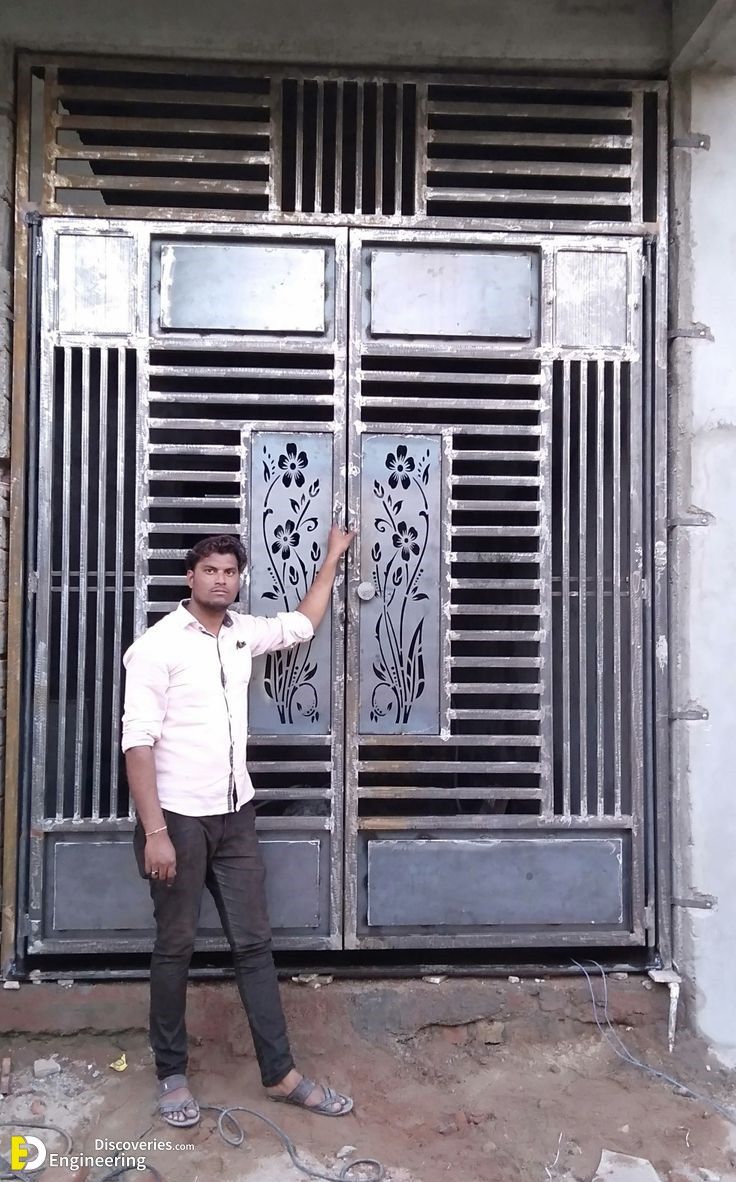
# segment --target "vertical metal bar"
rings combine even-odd
[[[605,417],[605,380],[607,363],[600,359],[596,362],[597,380],[596,423],[596,459],[595,463],[596,481],[596,698],[596,815],[601,818],[605,812],[605,755],[604,738],[605,700],[604,677],[604,582],[605,536],[604,500],[605,482],[604,431]]]
[[[376,110],[375,151],[376,156],[375,167],[375,213],[380,215],[383,211],[383,161],[384,139],[384,83],[379,80],[376,84]]]
[[[441,576],[440,604],[441,620],[446,621],[450,620],[452,605],[452,561],[453,553],[452,518],[453,482],[453,430],[445,428],[442,433],[441,471],[440,532]],[[440,628],[440,650],[439,654],[440,668],[439,705],[440,732],[442,739],[449,742],[451,735],[451,697],[450,686],[452,681],[450,628],[445,626]]]
[[[283,77],[271,77],[270,86],[270,123],[269,146],[269,179],[268,183],[269,211],[281,211],[283,200],[283,104],[282,97]]]
[[[304,80],[300,78],[297,82],[296,144],[295,149],[295,212],[302,212],[303,196],[304,143]]]
[[[29,233],[24,214],[29,195],[31,86],[31,70],[22,59],[18,71],[18,88],[15,191],[16,195],[13,300],[14,313],[12,367],[10,494],[8,540],[7,668],[20,669],[24,654],[23,637],[27,596],[26,581],[26,494],[25,490],[28,368],[27,335],[33,319],[29,316],[29,294],[33,291],[32,275],[29,271],[29,243],[40,240],[40,234]],[[0,970],[6,975],[15,958],[17,926],[16,919],[17,888],[24,892],[23,871],[24,854],[19,849],[18,832],[24,821],[21,787],[21,749],[23,730],[23,703],[20,677],[7,680],[6,703],[2,856],[2,878],[3,896]],[[46,476],[40,471],[39,482]]]
[[[71,511],[70,507],[71,437],[72,358],[73,350],[67,345],[63,350],[64,364],[62,419],[62,474],[61,539],[59,658],[59,686],[56,779],[56,819],[60,820],[64,817],[66,730],[66,718],[68,657],[70,583],[69,552]]]
[[[655,737],[654,799],[656,864],[652,868],[654,896],[657,906],[656,942],[662,960],[668,967],[672,962],[672,861],[671,836],[672,780],[669,715],[670,711],[669,660],[667,647],[669,631],[669,566],[667,533],[669,437],[667,383],[668,233],[668,118],[666,90],[663,84],[658,89],[657,159],[658,163],[657,194],[658,237],[648,248],[652,322],[648,327],[651,338],[653,368],[652,385],[652,453],[648,460],[653,468],[653,510],[652,632],[656,658],[653,662],[653,728]]]
[[[87,617],[88,599],[89,502],[90,428],[89,420],[90,404],[90,349],[86,346],[82,352],[81,416],[81,446],[79,484],[80,490],[79,529],[78,624],[74,774],[74,819],[82,818],[83,796],[83,758],[85,729]]]
[[[643,176],[644,154],[643,115],[643,89],[635,89],[632,95],[631,121],[632,141],[631,168],[631,221],[636,224],[643,222]]]
[[[579,708],[578,714],[579,742],[580,809],[582,817],[588,813],[588,727],[589,707],[587,687],[587,495],[588,363],[584,359],[580,364],[579,403],[579,454],[578,475],[579,497],[579,554],[578,577],[579,615]]]
[[[59,90],[58,89],[58,68],[54,66],[47,66],[44,71],[43,112],[43,150],[42,157],[43,163],[41,193],[41,209],[44,213],[54,211],[56,204],[56,189],[55,182],[56,158],[54,150],[56,139]]]
[[[323,161],[324,151],[324,93],[325,83],[322,79],[317,82],[316,136],[315,159],[315,188],[314,211],[318,213],[322,212]]]
[[[612,484],[613,488],[612,505],[612,634],[613,656],[613,717],[614,815],[620,818],[622,801],[622,620],[621,587],[621,374],[620,362],[616,362],[613,367],[612,450]]]
[[[539,500],[540,504],[538,553],[539,569],[539,630],[542,636],[539,647],[541,683],[539,736],[540,740],[540,784],[542,799],[542,815],[550,818],[554,813],[553,752],[553,662],[552,639],[551,521],[552,515],[552,422],[553,370],[552,361],[541,365],[539,394],[540,414]]]
[[[100,815],[102,712],[101,678],[104,674],[104,641],[107,574],[106,567],[107,477],[107,421],[109,390],[108,379],[109,351],[104,348],[100,349],[98,459],[97,549],[96,565],[97,573],[96,607],[95,676],[93,730],[92,817],[98,819]]]
[[[331,853],[332,875],[330,934],[334,947],[342,948],[345,923],[346,894],[345,889],[345,839],[346,809],[345,802],[346,746],[348,734],[354,740],[354,732],[346,730],[346,603],[351,569],[349,557],[347,564],[340,569],[333,598],[332,619],[333,693],[331,708],[332,724],[331,746],[332,752],[332,849]],[[347,230],[337,231],[335,238],[335,311],[333,413],[333,481],[334,503],[338,521],[353,525],[356,519],[346,502],[347,448],[349,338],[348,302],[349,261],[349,238]]]
[[[344,112],[344,80],[338,79],[336,89],[336,122],[335,145],[335,197],[334,210],[336,214],[342,212],[342,190],[343,156]]]
[[[403,130],[404,108],[404,86],[399,81],[396,85],[396,116],[395,139],[395,152],[394,213],[398,216],[402,214],[403,191]]]
[[[421,82],[416,85],[416,120],[415,143],[415,211],[418,216],[426,216],[427,208],[428,141],[428,87],[426,83]]]
[[[562,450],[561,561],[561,670],[562,692],[562,815],[568,818],[571,813],[571,698],[570,599],[570,496],[571,477],[570,392],[571,370],[570,360],[565,359],[563,363],[562,394]]]
[[[360,214],[363,210],[363,166],[364,144],[364,120],[365,102],[364,85],[363,81],[357,81],[356,115],[356,133],[355,137],[356,149],[355,174],[355,212]]]
[[[125,348],[117,348],[117,402],[115,459],[116,466],[115,521],[115,536],[117,543],[115,548],[114,595],[114,630],[112,676],[110,797],[109,815],[116,818],[118,812],[118,797],[119,763],[118,747],[121,692],[121,659],[124,592],[124,553],[120,540],[124,535],[125,523],[124,505],[126,459],[125,440],[127,354]]]

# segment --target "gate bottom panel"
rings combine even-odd
[[[382,947],[535,946],[640,943],[642,939],[629,892],[632,835],[629,831],[597,829],[595,833],[548,832],[537,834],[498,830],[486,834],[460,829],[405,832],[375,829],[361,834],[358,844],[358,922],[355,946]]]
[[[42,853],[45,883],[42,909],[31,917],[30,953],[65,952],[149,951],[153,936],[152,907],[147,882],[138,875],[132,847],[132,832],[86,832],[46,833]],[[266,870],[267,896],[276,947],[335,948],[333,902],[330,881],[330,832],[321,829],[275,830],[270,828],[259,837]],[[213,899],[205,889],[202,901],[197,947],[216,950],[227,946]]]

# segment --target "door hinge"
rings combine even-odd
[[[655,912],[654,906],[650,901],[644,908],[644,928],[647,933],[654,935],[656,929]]]
[[[38,571],[33,571],[29,573],[28,582],[28,589],[31,594],[37,593],[39,585],[39,576]]]
[[[698,150],[709,150],[711,145],[711,136],[705,133],[700,133],[692,132],[671,138],[671,148]]]
[[[691,702],[684,708],[670,712],[669,717],[671,721],[678,721],[682,720],[689,721],[704,721],[709,720],[709,710],[695,702]]]
[[[691,505],[688,510],[673,517],[668,520],[668,528],[671,529],[678,527],[704,527],[709,525],[715,520],[714,515],[707,511]]]
[[[682,338],[707,340],[713,342],[714,338],[713,334],[709,326],[701,322],[694,322],[690,325],[685,325],[679,326],[668,331],[668,340],[673,340]]]

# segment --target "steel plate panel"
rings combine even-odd
[[[57,243],[58,260],[57,328],[62,333],[93,333],[115,335],[126,335],[134,330],[134,279],[134,238],[124,235],[93,236],[88,234],[61,233]]]
[[[557,252],[556,267],[555,344],[562,346],[581,348],[624,347],[628,342],[628,258],[624,252],[607,251],[597,252],[564,249]]]
[[[410,927],[433,926],[464,928],[481,925],[557,925],[586,924],[619,925],[624,922],[623,873],[623,839],[617,836],[574,838],[548,837],[413,838],[375,839],[368,843],[368,924],[372,927]]]
[[[309,333],[325,333],[325,248],[317,245],[301,246],[222,242],[215,244],[162,244],[161,252],[160,328],[168,330]]]
[[[532,254],[482,250],[414,249],[393,250],[383,248],[371,251],[370,331],[373,336],[462,337],[528,340],[532,337],[532,305],[533,299]]]

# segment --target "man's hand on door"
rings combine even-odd
[[[333,583],[341,560],[356,536],[356,531],[344,531],[341,527],[333,525],[329,533],[326,557],[307,594],[296,609],[307,616],[316,631],[329,605]]]

